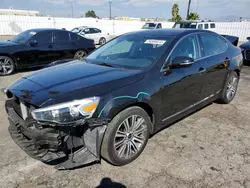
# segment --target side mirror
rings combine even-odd
[[[246,37],[248,38],[246,39],[250,41],[250,37]]]
[[[194,59],[189,57],[183,56],[177,56],[179,57],[175,57],[172,61],[171,65],[169,66],[172,68],[178,68],[187,67],[191,66],[194,62]]]
[[[31,40],[29,43],[30,46],[36,46],[38,44],[36,40]]]

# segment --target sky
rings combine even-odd
[[[71,7],[73,4],[73,8],[74,16],[77,17],[84,16],[86,11],[90,10],[94,10],[97,16],[102,17],[109,17],[109,5],[108,1],[112,1],[112,16],[128,16],[132,17],[155,18],[157,17],[166,19],[171,18],[171,9],[173,4],[176,3],[179,5],[181,18],[185,18],[188,4],[188,0],[1,0],[0,9],[12,7],[14,9],[37,10],[43,15],[58,16],[65,16],[69,17],[72,15],[72,11]],[[191,11],[199,13],[201,19],[224,20],[230,18],[236,18],[243,17],[250,18],[250,0],[192,0]]]

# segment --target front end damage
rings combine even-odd
[[[10,125],[9,130],[11,136],[18,146],[30,156],[47,164],[54,165],[56,169],[71,169],[85,165],[100,160],[100,149],[103,136],[107,126],[108,120],[99,118],[97,119],[91,118],[85,121],[81,124],[58,125],[45,123],[40,123],[33,119],[31,115],[24,119],[22,117],[19,99],[12,98],[7,100],[5,106]]]

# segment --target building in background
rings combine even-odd
[[[128,17],[122,16],[124,17],[116,17],[113,19],[117,20],[130,21],[141,21],[141,18]]]
[[[25,10],[9,9],[0,9],[0,15],[11,15],[26,16],[40,16],[40,12],[38,11],[29,10]]]

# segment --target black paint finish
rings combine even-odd
[[[45,107],[51,105],[94,96],[101,96],[101,101],[93,117],[105,117],[112,119],[118,112],[127,107],[133,105],[146,106],[148,112],[154,113],[155,119],[155,129],[161,128],[162,121],[173,115],[194,104],[198,103],[208,96],[217,94],[222,88],[227,76],[230,71],[240,71],[242,64],[241,50],[227,41],[227,49],[221,53],[197,59],[194,64],[188,67],[178,68],[173,68],[169,65],[168,58],[170,53],[174,47],[182,38],[191,34],[198,35],[204,33],[210,33],[218,35],[209,31],[172,29],[168,30],[144,31],[126,34],[129,36],[138,34],[148,36],[175,36],[173,42],[159,60],[149,67],[145,69],[127,69],[110,67],[92,64],[85,61],[78,61],[78,60],[37,71],[18,80],[8,88],[8,92],[33,105],[37,108]],[[161,67],[165,67],[164,71]],[[202,43],[199,47],[202,48]]]
[[[71,168],[92,162],[100,159],[100,147],[107,122],[102,120],[110,120],[123,110],[131,106],[138,106],[144,109],[148,114],[152,121],[152,134],[169,124],[185,116],[207,104],[219,98],[221,91],[230,72],[235,71],[240,74],[243,61],[241,50],[219,35],[210,31],[200,30],[171,29],[169,30],[151,30],[129,33],[120,37],[125,37],[138,36],[147,38],[164,37],[172,38],[171,42],[166,48],[164,53],[148,67],[140,68],[113,67],[106,64],[100,65],[91,63],[96,59],[90,59],[91,55],[84,61],[75,60],[46,68],[23,77],[15,82],[7,88],[7,95],[15,104],[15,99],[25,102],[29,106],[35,108],[41,108],[60,103],[96,96],[100,96],[100,101],[96,110],[91,119],[96,123],[90,122],[81,126],[56,126],[52,128],[48,125],[44,126],[53,129],[63,129],[59,136],[63,138],[69,138],[66,143],[72,139],[80,148],[76,158],[76,163],[71,163],[75,155],[70,147],[65,151],[59,145],[56,151],[64,151],[62,155],[58,155],[55,151],[48,153],[49,159],[55,160],[60,156],[62,159],[66,153],[67,161],[60,164],[65,168]],[[196,38],[198,44],[197,57],[194,61],[191,57],[186,58],[189,64],[180,66],[173,66],[171,59],[173,50],[179,48],[178,44],[188,36]],[[222,41],[224,47],[220,52],[210,55],[206,55],[207,44],[199,38],[204,34],[213,35]],[[82,146],[82,138],[91,140],[91,146]],[[7,105],[6,110],[11,109],[19,109],[18,105]],[[14,139],[17,131],[11,129],[10,131]],[[8,112],[10,121],[15,123],[15,119]],[[88,138],[85,134],[92,129],[92,132]],[[219,46],[219,44],[212,44],[212,46]],[[184,56],[178,59],[185,59]],[[146,54],[149,56],[153,54]],[[96,152],[91,151],[95,149]]]
[[[0,56],[7,56],[11,57],[14,61],[17,69],[36,67],[42,67],[47,64],[52,62],[58,60],[73,58],[75,54],[78,50],[84,50],[87,54],[91,52],[95,49],[94,40],[84,38],[73,33],[68,31],[56,29],[31,29],[24,32],[31,33],[36,33],[25,40],[20,40],[20,42],[14,39],[7,41],[0,42]],[[55,37],[58,32],[64,36],[68,37],[67,40],[60,42]],[[35,40],[36,44],[32,44]],[[44,34],[46,37],[45,39]]]

